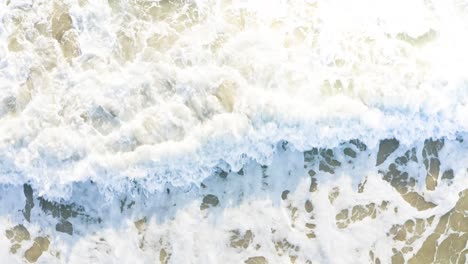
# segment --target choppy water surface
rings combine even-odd
[[[0,9],[0,256],[9,263],[155,263],[335,263],[466,263],[468,232],[468,15],[468,1],[388,1],[290,1],[232,0],[166,1],[162,0],[56,1],[1,0]]]

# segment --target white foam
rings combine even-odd
[[[468,94],[466,69],[468,65],[467,44],[466,10],[436,0],[432,6],[422,1],[395,1],[385,4],[368,1],[347,2],[343,1],[272,1],[266,9],[264,1],[205,1],[187,2],[164,14],[155,15],[165,19],[151,19],[150,8],[143,3],[122,1],[109,6],[107,1],[65,1],[60,12],[69,12],[81,54],[69,61],[63,57],[60,44],[49,36],[41,34],[34,26],[40,21],[51,25],[52,3],[25,5],[25,10],[18,9],[23,3],[13,1],[8,6],[4,2],[2,8],[1,60],[2,99],[0,122],[0,149],[3,154],[2,177],[19,184],[29,180],[37,190],[52,197],[66,197],[71,183],[90,179],[111,189],[123,191],[125,178],[146,180],[148,190],[160,190],[167,181],[177,186],[199,183],[212,173],[214,167],[224,162],[237,170],[249,157],[263,163],[270,163],[277,142],[285,139],[301,151],[316,146],[334,146],[349,139],[358,138],[372,146],[381,138],[396,137],[404,144],[430,137],[454,138],[455,133],[468,130],[466,119]],[[13,35],[18,36],[22,51],[5,53]],[[16,99],[16,111],[7,109],[6,100],[9,96]],[[417,40],[432,30],[436,33],[426,40]],[[13,16],[21,17],[21,24],[16,23]]]

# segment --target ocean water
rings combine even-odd
[[[325,0],[107,0],[0,0],[0,257],[8,263],[370,263],[468,263],[468,1],[456,0],[357,1]]]

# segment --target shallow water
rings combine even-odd
[[[3,245],[1,254],[12,262],[35,259],[40,263],[114,263],[153,262],[157,258],[162,263],[422,263],[466,263],[468,231],[467,144],[466,134],[455,140],[440,139],[420,141],[409,147],[402,147],[396,139],[382,140],[377,148],[369,148],[359,140],[344,142],[332,149],[316,148],[301,153],[285,142],[280,143],[270,165],[265,166],[251,160],[238,171],[224,171],[220,169],[197,186],[177,187],[167,184],[163,192],[148,193],[137,181],[126,193],[115,193],[112,198],[101,192],[95,182],[75,183],[70,199],[60,202],[49,201],[33,192],[29,185],[19,186],[3,186],[1,198],[5,202],[0,211],[5,236],[0,238]]]
[[[466,263],[468,231],[468,73],[468,2],[459,0],[405,1],[286,1],[198,0],[188,1],[126,0],[116,1],[63,0],[52,1],[0,0],[0,233],[0,256],[8,262],[76,263],[206,263]]]

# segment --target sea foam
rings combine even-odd
[[[1,67],[0,123],[1,182],[11,184],[31,183],[36,191],[51,198],[68,197],[72,183],[92,180],[104,189],[125,192],[129,180],[141,181],[149,191],[161,190],[166,182],[179,187],[198,184],[221,166],[228,170],[238,170],[250,159],[270,165],[278,142],[287,141],[300,151],[316,147],[333,147],[342,142],[357,138],[373,147],[383,138],[395,137],[406,145],[429,137],[454,139],[458,133],[468,130],[468,79],[465,70],[468,66],[466,8],[463,3],[447,4],[442,1],[434,1],[428,4],[423,1],[396,1],[386,4],[365,0],[351,3],[340,1],[273,1],[266,7],[264,1],[32,1],[7,1],[1,3]]]

